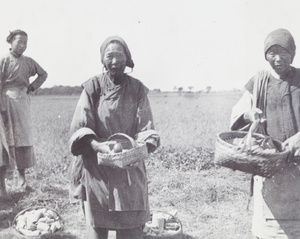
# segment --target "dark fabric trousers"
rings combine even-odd
[[[138,227],[136,228],[124,229],[120,229],[116,230],[116,239],[143,239],[143,234],[142,227]],[[108,237],[108,229],[104,228],[94,227],[88,227],[88,238],[91,239],[107,239]]]

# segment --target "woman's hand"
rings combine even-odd
[[[116,145],[116,141],[112,141],[98,142],[98,141],[94,139],[90,142],[92,149],[96,152],[98,152],[106,154],[111,153],[111,148],[112,148],[115,143]]]
[[[29,94],[29,93],[34,91],[34,87],[31,85],[29,85],[27,89],[27,94]]]
[[[254,122],[255,120],[259,119],[259,115],[263,114],[262,113],[262,111],[258,108],[253,109],[255,110],[248,111],[244,113],[243,118],[246,123]]]
[[[300,156],[300,132],[298,132],[298,133],[291,137],[286,140],[282,145],[283,148],[287,148],[289,151],[294,152],[295,157],[296,156]]]

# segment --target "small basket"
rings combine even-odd
[[[286,165],[287,159],[288,159],[289,151],[285,151],[273,153],[267,152],[254,152],[248,155],[247,152],[240,152],[237,147],[233,143],[234,138],[244,138],[249,132],[237,131],[231,131],[218,134],[217,136],[215,152],[215,164],[218,165],[230,168],[234,170],[238,170],[255,175],[259,175],[265,177],[270,177],[276,172]],[[282,143],[278,140],[272,139],[274,144],[277,149],[281,149]],[[264,139],[265,136],[254,132],[251,136],[257,139]]]
[[[182,224],[180,220],[175,216],[170,214],[170,213],[162,211],[152,211],[150,217],[151,215],[151,221],[153,217],[153,213],[158,213],[163,214],[170,219],[167,220],[170,220],[174,222],[174,223],[178,223],[179,227],[175,232],[170,235],[148,235],[144,234],[143,237],[143,239],[182,239],[183,237],[183,233]]]
[[[62,232],[63,228],[63,223],[61,218],[59,214],[54,210],[47,207],[41,206],[36,206],[34,207],[30,207],[21,211],[15,216],[13,221],[12,224],[12,229],[13,233],[17,238],[22,239],[40,239],[47,235],[48,236],[53,235],[53,239],[54,237],[54,235],[58,235]],[[49,232],[42,235],[36,236],[31,236],[25,235],[20,232],[16,226],[17,222],[17,218],[21,215],[25,214],[28,211],[36,210],[41,209],[45,209],[55,212],[58,217],[59,218],[55,221],[59,221],[61,226],[61,228],[54,233]]]
[[[109,137],[109,140],[114,140],[122,144],[123,149],[125,149],[125,150],[119,153],[113,153],[109,154],[97,153],[98,164],[110,166],[113,166],[122,168],[130,164],[135,163],[143,159],[149,158],[148,157],[148,152],[147,147],[145,142],[137,142],[129,136],[125,134],[121,133],[117,133]],[[119,139],[122,138],[124,139]]]

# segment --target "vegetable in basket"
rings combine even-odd
[[[120,143],[116,143],[113,147],[113,152],[115,153],[119,153],[123,151],[122,144]]]
[[[272,138],[268,136],[264,136],[264,138],[257,138],[253,137],[253,133],[258,126],[260,124],[265,122],[267,120],[263,119],[256,119],[252,124],[250,127],[248,134],[243,138],[236,138],[233,140],[233,144],[236,145],[240,152],[245,152],[249,154],[258,153],[263,153],[261,152],[268,153],[274,153],[279,152],[280,148],[279,150],[274,144]]]
[[[39,208],[37,209],[29,209],[25,210],[18,215],[16,217],[14,221],[14,229],[22,235],[32,237],[36,237],[47,233],[51,233],[51,234],[55,233],[59,230],[61,229],[61,224],[59,215],[57,213],[50,209],[44,208]]]
[[[143,232],[146,238],[153,236],[167,237],[175,235],[182,235],[182,228],[181,223],[178,219],[171,215],[167,213],[163,212],[154,212],[152,215],[152,219],[146,223],[144,227]]]

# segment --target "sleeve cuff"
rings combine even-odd
[[[85,128],[81,128],[74,133],[71,137],[69,141],[70,149],[71,153],[76,156],[82,154],[83,150],[84,150],[85,146],[81,140],[86,136],[92,136],[96,138],[97,138],[97,136],[94,131],[89,128],[83,127]]]
[[[135,140],[138,141],[143,141],[147,143],[147,145],[151,145],[151,146],[153,147],[150,147],[155,149],[151,151],[153,151],[158,147],[160,146],[160,138],[158,134],[155,130],[145,130],[147,131],[143,131],[135,135]]]

